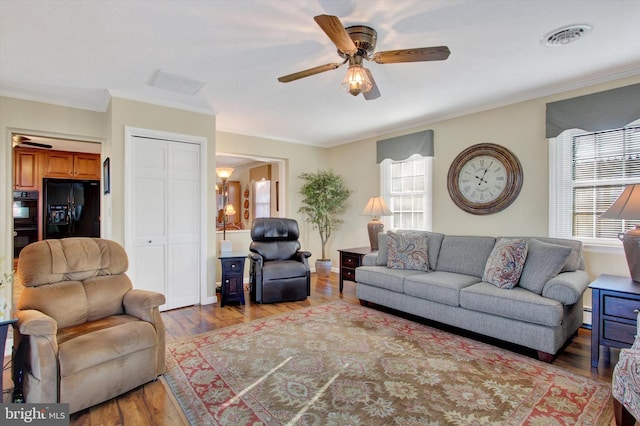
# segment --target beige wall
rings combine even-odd
[[[369,196],[379,194],[379,171],[375,161],[376,140],[433,128],[435,135],[435,156],[433,162],[433,230],[441,233],[464,235],[510,235],[547,236],[549,232],[549,158],[548,143],[545,137],[545,104],[549,102],[623,86],[640,82],[640,75],[616,81],[506,106],[418,127],[399,133],[385,135],[331,148],[329,162],[336,171],[344,176],[350,187],[358,191],[351,197],[351,206],[345,217],[345,225],[329,246],[335,263],[338,258],[335,250],[344,247],[367,246],[369,241],[366,232],[367,217],[358,216]],[[524,179],[522,190],[516,201],[504,211],[492,215],[478,216],[464,212],[451,201],[447,189],[447,172],[452,161],[462,150],[472,145],[485,142],[497,143],[510,149],[522,163]],[[628,275],[628,269],[622,248],[610,249],[587,247],[585,254],[587,271],[592,279],[603,273]],[[591,306],[590,292],[585,294],[585,306]],[[358,159],[356,167],[353,159]]]
[[[336,268],[339,248],[369,245],[365,226],[370,218],[359,215],[369,196],[379,194],[379,169],[375,162],[375,140],[432,128],[435,133],[433,230],[451,234],[492,235],[548,235],[548,144],[544,136],[545,124],[545,103],[640,82],[640,75],[589,87],[425,125],[325,149],[264,138],[215,131],[215,117],[122,99],[114,98],[105,114],[0,97],[0,145],[1,149],[0,166],[4,185],[0,185],[0,200],[3,207],[0,211],[0,254],[10,254],[11,205],[11,131],[27,131],[103,142],[103,156],[111,156],[113,199],[105,200],[110,212],[110,228],[103,228],[113,239],[122,242],[124,238],[124,214],[122,194],[123,186],[124,126],[130,126],[206,137],[209,142],[207,154],[208,212],[215,212],[215,152],[280,159],[284,163],[286,179],[281,184],[286,197],[284,215],[298,220],[301,226],[303,248],[314,253],[313,262],[320,254],[320,238],[297,212],[300,201],[298,176],[303,172],[329,168],[342,175],[350,188],[354,190],[341,228],[327,244]],[[447,194],[446,177],[449,166],[456,155],[469,145],[490,141],[505,146],[517,155],[523,165],[524,183],[520,196],[509,208],[497,214],[485,216],[470,215],[457,208]],[[585,254],[589,274],[593,279],[602,273],[628,275],[626,263],[621,249],[589,249]],[[215,215],[210,214],[208,220],[208,281],[211,293],[215,274],[215,252],[216,248]]]
[[[303,171],[313,171],[328,168],[328,150],[307,145],[290,143],[264,138],[221,132],[217,132],[216,146],[217,152],[283,160],[285,167],[285,182],[280,183],[280,190],[286,193],[285,205],[280,207],[283,216],[298,220],[301,230],[301,244],[307,250],[319,255],[321,247],[319,237],[297,212],[301,198],[298,193],[301,183],[298,177]],[[234,249],[238,246],[234,245]]]
[[[11,137],[13,133],[26,132],[30,134],[54,137],[75,139],[96,142],[104,142],[106,122],[105,115],[101,113],[36,102],[27,101],[4,97],[0,97],[0,230],[0,257],[4,256],[9,259],[4,265],[0,265],[0,272],[8,272],[12,267],[12,232],[13,222],[11,208],[12,202],[12,142]],[[11,295],[11,286],[4,286],[0,291],[0,297]],[[6,300],[12,300],[9,296]]]

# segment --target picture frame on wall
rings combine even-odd
[[[103,182],[104,194],[110,194],[110,158],[108,157],[104,160],[103,165]]]

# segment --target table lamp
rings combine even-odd
[[[370,197],[366,205],[361,214],[372,217],[367,227],[372,251],[378,250],[378,234],[383,231],[384,227],[383,223],[379,219],[380,216],[388,216],[393,214],[382,197]]]
[[[600,217],[606,219],[615,219],[640,220],[640,184],[632,184],[625,187],[622,193],[616,200]],[[632,280],[640,282],[640,227],[636,225],[635,229],[631,229],[623,233],[618,233],[618,239],[622,240],[627,262]]]

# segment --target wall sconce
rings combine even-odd
[[[383,231],[384,227],[383,223],[379,219],[380,216],[388,216],[393,214],[382,197],[370,197],[366,205],[361,214],[361,215],[372,216],[372,218],[367,226],[370,243],[372,251],[378,250],[378,234]]]
[[[621,194],[616,200],[600,217],[606,219],[615,219],[640,220],[640,184],[633,184],[626,186]],[[618,238],[622,241],[630,273],[632,280],[640,282],[640,227],[636,225],[635,229],[631,229],[623,233],[618,233]]]

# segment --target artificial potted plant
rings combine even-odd
[[[316,273],[321,277],[328,277],[331,269],[331,259],[326,256],[326,244],[331,236],[333,231],[337,230],[342,221],[337,217],[346,210],[348,198],[352,191],[347,188],[341,176],[337,175],[332,171],[319,171],[315,173],[304,172],[299,176],[304,182],[299,193],[303,196],[302,205],[298,211],[306,216],[306,221],[312,224],[313,229],[318,229],[321,240],[321,258],[316,261]]]

